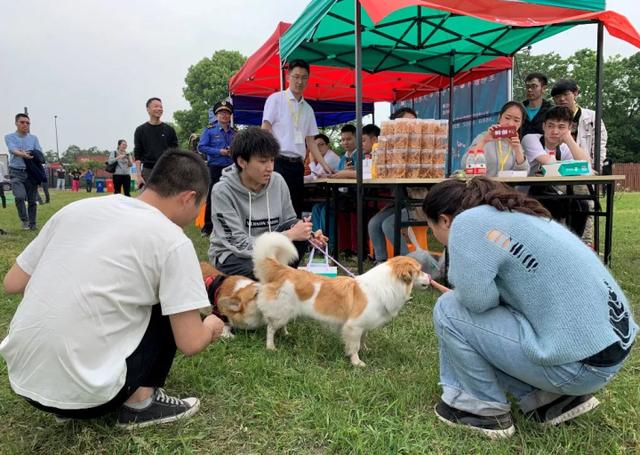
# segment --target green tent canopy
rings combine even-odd
[[[563,2],[551,0],[524,1],[486,0],[465,1],[389,0],[362,0],[362,69],[369,72],[394,71],[433,73],[449,76],[502,56],[511,56],[522,48],[581,24],[603,21],[611,33],[636,45],[640,45],[640,37],[624,17],[611,12],[595,12],[604,8],[604,1],[575,1]],[[281,38],[280,49],[282,58],[288,60],[300,58],[317,65],[354,67],[354,0],[316,0],[311,2],[299,18]]]

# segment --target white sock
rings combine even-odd
[[[129,403],[125,403],[124,405],[132,409],[139,410],[143,409],[147,407],[151,404],[153,397],[153,392],[148,398],[144,400],[139,402]]]

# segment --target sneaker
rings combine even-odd
[[[543,425],[550,426],[554,426],[575,418],[597,407],[600,403],[593,395],[574,396],[564,395],[553,401],[526,414],[526,417],[531,419]]]
[[[480,432],[491,439],[498,439],[507,438],[511,436],[515,433],[515,429],[510,412],[496,416],[482,416],[466,412],[452,407],[440,400],[436,405],[434,409],[438,419],[450,426],[458,426]]]
[[[151,403],[146,408],[138,410],[129,407],[125,405],[121,406],[119,412],[117,426],[126,429],[131,429],[144,427],[157,424],[166,423],[189,417],[197,412],[201,402],[196,398],[179,399],[174,397],[168,396],[162,388],[156,388],[153,394]]]
[[[30,226],[28,221],[23,221],[22,224],[22,230],[30,230]]]

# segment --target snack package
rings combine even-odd
[[[517,136],[517,129],[512,126],[505,126],[504,127],[494,128],[491,132],[492,137],[496,139],[509,138]]]
[[[406,178],[420,178],[420,174],[421,166],[420,164],[407,164],[405,174]]]
[[[392,136],[394,133],[394,121],[388,120],[386,120],[381,123],[381,129],[380,136]]]
[[[419,148],[410,148],[407,152],[406,159],[406,163],[409,164],[420,164],[421,162],[421,149]]]

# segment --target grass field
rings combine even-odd
[[[264,351],[265,330],[239,333],[234,341],[217,343],[190,359],[178,354],[166,386],[169,392],[182,396],[194,395],[202,398],[201,412],[188,421],[131,432],[115,429],[113,416],[94,421],[56,424],[51,416],[36,410],[10,391],[5,363],[0,361],[0,454],[34,454],[140,453],[151,454],[196,453],[314,454],[478,453],[575,454],[640,453],[640,357],[637,348],[618,377],[596,396],[603,402],[598,409],[562,427],[543,429],[525,420],[515,411],[517,433],[511,440],[496,442],[439,423],[431,410],[439,397],[437,345],[430,316],[437,296],[436,292],[416,293],[413,300],[392,323],[370,334],[362,359],[369,365],[364,369],[354,369],[342,355],[340,338],[313,322],[300,321],[290,324],[291,336],[278,338],[279,351],[273,353]],[[640,228],[640,194],[620,193],[616,198],[614,233],[613,272],[634,305],[635,315],[640,314]],[[10,233],[0,237],[0,276],[4,276],[16,256],[36,234],[20,230],[14,206],[0,212],[0,227]],[[53,193],[51,204],[39,207],[40,224],[62,206],[88,194]],[[0,337],[4,337],[20,297],[0,294]],[[205,260],[207,243],[192,226],[187,230],[201,258]]]

